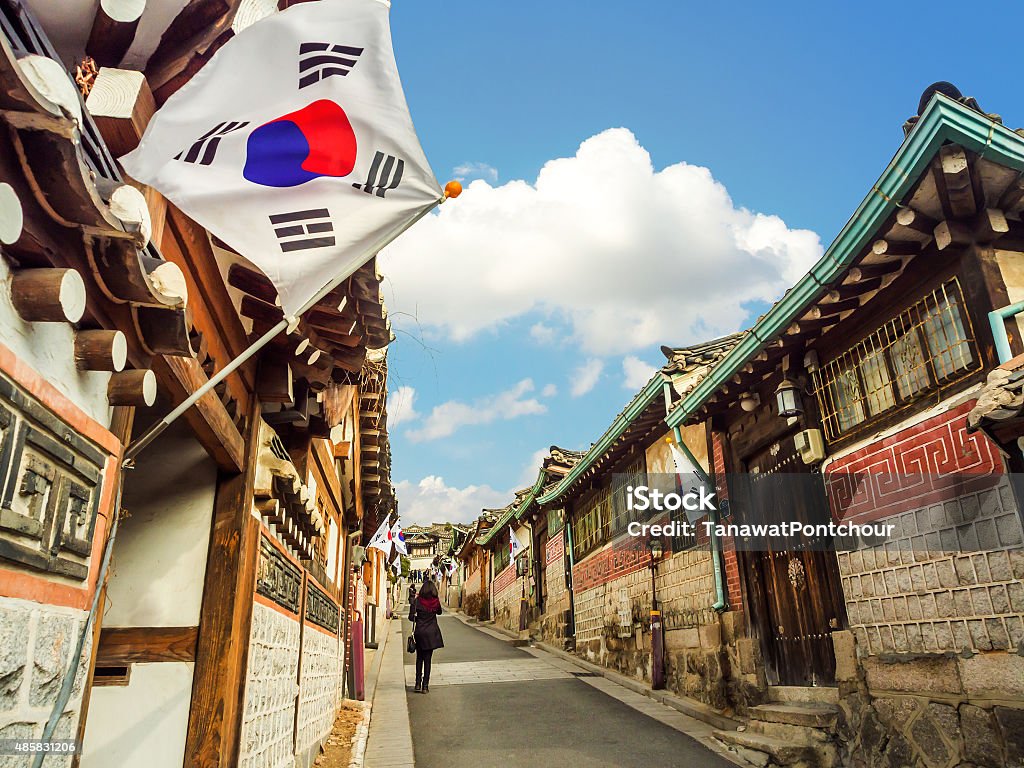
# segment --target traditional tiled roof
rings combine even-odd
[[[1024,354],[1001,365],[990,373],[974,407],[968,415],[968,431],[983,430],[990,433],[1009,433],[997,435],[1001,438],[1015,438],[1024,432],[1024,370]]]

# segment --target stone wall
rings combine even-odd
[[[253,608],[240,753],[240,768],[294,768],[293,738],[300,643],[299,620],[256,601]]]
[[[507,629],[518,631],[519,625],[520,600],[525,586],[525,577],[517,577],[515,573],[515,565],[513,562],[494,578],[493,587],[493,620]]]
[[[331,635],[308,622],[303,628],[302,639],[301,670],[299,688],[298,736],[297,743],[299,755],[317,749],[321,741],[331,732],[338,703],[341,678],[342,651],[338,637]]]
[[[87,612],[8,598],[0,598],[0,739],[25,738],[39,738],[72,662],[71,656],[87,616]],[[56,739],[72,739],[76,737],[85,675],[88,669],[90,644],[86,643],[71,697],[55,733]],[[47,757],[46,766],[70,766],[71,757]],[[0,765],[21,765],[22,758],[0,758]]]
[[[564,564],[565,550],[563,532],[557,532],[546,544],[544,556],[546,563],[545,578],[546,600],[539,627],[542,640],[560,645],[564,642],[567,634],[566,611],[570,608],[569,595],[565,580]]]
[[[865,466],[913,467],[927,482],[862,483],[856,495],[830,480],[828,488],[834,516],[847,519],[879,518],[895,526],[893,537],[884,544],[837,554],[850,630],[833,633],[840,697],[839,741],[844,763],[857,768],[921,765],[938,768],[964,765],[984,767],[1024,766],[1024,541],[1017,504],[994,446],[981,435],[966,435],[964,414],[973,403],[967,401],[834,461],[828,471],[852,476]],[[943,477],[958,481],[944,488]]]

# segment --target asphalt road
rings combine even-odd
[[[651,768],[655,766],[684,766],[688,768],[736,768],[730,763],[686,735],[639,712],[585,683],[580,679],[447,615],[439,619],[446,647],[435,652],[430,693],[422,694],[412,692],[413,669],[406,669],[408,703],[416,765],[420,768],[564,768],[568,766],[598,766],[612,768]],[[403,618],[403,638],[409,635],[411,625]],[[561,679],[532,679],[557,674]],[[412,663],[414,656],[405,655],[406,664]],[[479,675],[489,680],[478,682],[473,678]]]

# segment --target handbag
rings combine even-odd
[[[414,635],[411,634],[408,638],[407,643],[407,652],[411,654],[415,653],[417,650],[416,643]]]

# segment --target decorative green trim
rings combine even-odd
[[[823,256],[799,282],[752,327],[750,331],[668,415],[665,420],[670,427],[679,426],[695,413],[714,392],[724,384],[770,340],[777,336],[833,281],[845,271],[916,182],[940,147],[947,142],[958,144],[980,155],[1016,170],[1024,170],[1024,137],[941,94],[937,93],[878,181]]]
[[[636,396],[602,436],[570,471],[557,486],[547,493],[537,498],[538,504],[543,505],[558,500],[584,471],[590,468],[611,446],[639,416],[643,414],[646,410],[662,392],[662,377],[658,372]]]

